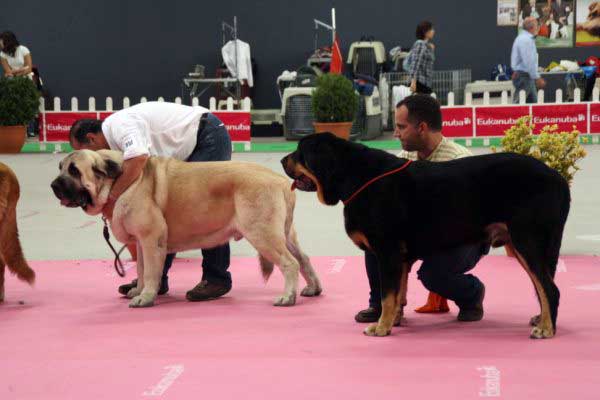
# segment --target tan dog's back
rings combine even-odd
[[[3,163],[0,163],[0,302],[4,297],[4,274],[6,265],[11,272],[17,274],[18,278],[32,284],[35,278],[35,273],[28,265],[24,258],[18,236],[16,216],[16,207],[20,194],[20,190],[17,178],[11,169]]]

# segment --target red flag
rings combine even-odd
[[[330,67],[330,73],[337,74],[341,74],[343,70],[343,59],[339,43],[339,38],[336,32],[334,43],[333,43],[332,47],[332,57]]]

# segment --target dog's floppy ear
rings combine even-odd
[[[301,160],[305,167],[315,175],[321,185],[324,202],[329,205],[335,205],[340,199],[338,192],[336,176],[339,168],[339,155],[336,149],[336,142],[327,136],[329,134],[316,134],[311,138],[306,137],[299,145],[298,149]]]
[[[96,162],[92,167],[94,173],[101,175],[110,179],[116,179],[122,172],[121,163],[122,165],[122,159],[118,159],[113,152],[105,151],[98,151],[98,153],[101,157],[100,156],[100,161]]]

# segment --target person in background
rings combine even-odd
[[[409,60],[410,88],[412,93],[416,93],[431,94],[433,81],[433,66],[435,59],[435,53],[434,55],[435,46],[431,41],[435,35],[435,31],[431,22],[427,21],[423,21],[416,27],[416,41],[410,51]]]
[[[519,101],[519,91],[524,90],[526,94],[526,101],[529,103],[537,103],[537,88],[543,89],[546,84],[544,79],[540,77],[538,70],[538,54],[535,42],[535,37],[540,29],[536,18],[529,16],[523,22],[523,31],[518,35],[513,44],[511,54],[511,67],[513,70],[512,81],[515,88],[513,103],[517,104]]]
[[[0,60],[5,76],[9,77],[16,76],[32,76],[32,70],[33,66],[32,61],[31,54],[28,48],[20,44],[13,32],[9,31],[5,31],[0,34]]]
[[[31,54],[28,48],[20,44],[13,32],[9,31],[0,32],[0,62],[2,66],[3,72],[6,77],[11,77],[26,76],[33,79],[33,67]],[[37,118],[28,124],[27,135],[30,137],[36,136]]]

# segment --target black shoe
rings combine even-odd
[[[355,321],[359,323],[370,323],[377,322],[379,319],[381,314],[381,310],[377,308],[369,307],[369,308],[359,311],[355,316]]]
[[[137,287],[137,279],[135,279],[130,283],[121,285],[118,289],[118,292],[123,295],[127,295],[128,292],[132,289],[136,287]],[[158,295],[162,295],[166,294],[169,290],[168,282],[168,278],[163,278],[162,280],[161,278],[161,283],[160,287],[158,291]]]
[[[210,282],[203,280],[197,285],[186,293],[186,299],[190,301],[202,301],[214,299],[223,296],[231,290],[231,284],[227,285],[223,284]]]
[[[479,296],[476,303],[474,305],[466,307],[461,307],[458,315],[456,320],[463,322],[469,322],[480,321],[483,317],[484,313],[483,306],[483,300],[485,296],[485,287],[482,283],[482,288]]]

